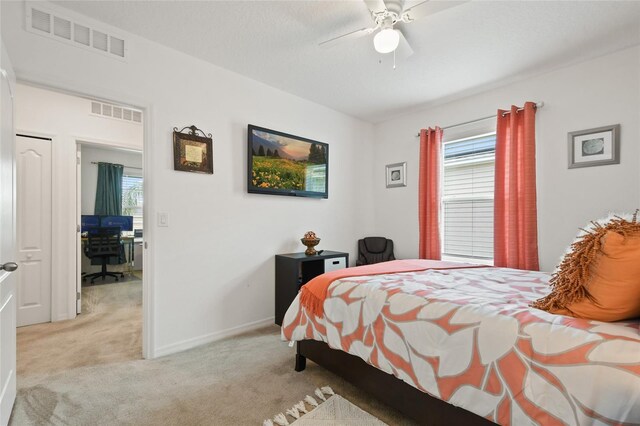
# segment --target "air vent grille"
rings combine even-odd
[[[88,27],[77,24],[74,24],[74,41],[88,47],[91,43],[90,42],[90,30]]]
[[[49,33],[51,32],[51,15],[45,12],[36,9],[32,9],[32,13],[31,28]]]
[[[71,21],[54,16],[54,34],[59,37],[63,38],[67,40],[71,40]]]
[[[96,101],[91,101],[90,114],[119,120],[137,123],[142,123],[142,111],[120,106],[105,103]]]
[[[26,11],[26,31],[44,36],[82,48],[122,60],[127,57],[127,44],[126,40],[108,31],[93,27],[85,22],[77,22],[72,19],[68,19],[49,7],[39,5],[33,5],[27,2]]]
[[[94,30],[92,31],[93,39],[93,47],[102,51],[106,52],[108,49],[108,38],[107,34],[104,33],[99,31]]]
[[[125,52],[124,49],[124,40],[120,39],[116,37],[110,36],[110,53],[122,57],[124,57]]]

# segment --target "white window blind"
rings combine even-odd
[[[442,203],[443,219],[443,256],[490,260],[493,258],[494,177],[495,161],[495,133],[444,143],[444,170]]]
[[[124,175],[122,181],[122,207],[123,215],[129,216],[133,216],[133,225],[134,229],[143,229],[143,178],[139,176],[134,176]]]

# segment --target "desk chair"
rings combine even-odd
[[[386,261],[395,260],[393,241],[384,237],[366,237],[366,238],[358,240],[358,258],[356,262],[357,266],[372,264]]]
[[[91,278],[91,283],[94,283],[95,279],[99,277],[104,281],[106,276],[114,277],[117,282],[119,274],[122,278],[125,275],[121,272],[107,272],[107,265],[111,257],[119,257],[122,249],[121,240],[121,227],[102,227],[97,229],[95,233],[90,233],[86,244],[84,250],[85,255],[91,259],[98,258],[101,262],[101,271],[96,273],[88,274],[83,277],[83,281],[87,278]]]

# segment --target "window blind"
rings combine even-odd
[[[123,215],[133,216],[133,221],[134,229],[143,229],[143,178],[138,176],[132,176],[124,175],[122,181],[122,207]]]
[[[446,143],[444,149],[444,163],[442,208],[443,214],[443,255],[448,256],[482,259],[493,259],[493,208],[495,156],[495,134]]]

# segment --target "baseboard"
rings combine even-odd
[[[274,324],[275,317],[268,317],[270,318],[263,319],[227,329],[177,342],[158,348],[153,351],[153,358],[164,356],[179,352],[219,340],[230,337],[250,331],[270,325]]]

